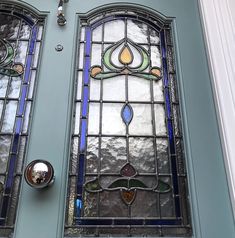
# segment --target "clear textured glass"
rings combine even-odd
[[[168,140],[166,139],[156,139],[157,157],[157,162],[158,168],[157,166],[158,173],[170,173],[169,155],[168,154],[169,151],[168,146]]]
[[[84,43],[80,43],[79,52],[79,69],[82,69],[83,68],[84,56]]]
[[[99,134],[100,120],[100,104],[98,103],[90,103],[89,106],[89,111],[88,128],[88,134]]]
[[[8,85],[9,78],[8,76],[0,75],[0,97],[5,97]]]
[[[150,81],[145,79],[132,76],[129,76],[128,79],[128,99],[131,101],[150,101],[151,97],[150,90]]]
[[[110,134],[117,135],[124,135],[126,131],[125,125],[122,120],[121,116],[122,104],[114,103],[105,103],[103,104],[102,123],[102,133],[110,135]]]
[[[21,85],[21,83],[22,81],[20,77],[13,77],[11,80],[10,87],[8,93],[8,97],[11,98],[18,98],[20,93]]]
[[[80,124],[80,103],[76,103],[76,107],[75,118],[75,125],[74,132],[75,134],[79,134]]]
[[[16,169],[17,173],[21,173],[23,164],[25,149],[26,143],[27,141],[26,136],[21,136],[20,144],[18,154],[18,160],[17,167]]]
[[[127,160],[126,145],[126,140],[123,138],[103,137],[101,143],[101,172],[104,173],[119,173],[121,169]]]
[[[154,101],[164,101],[164,96],[163,83],[162,79],[158,80],[154,80],[153,83],[153,89]]]
[[[29,39],[31,31],[31,30],[30,26],[23,21],[22,20],[22,24],[20,33],[19,37],[22,39]]]
[[[92,137],[88,137],[87,144],[87,152],[86,173],[98,173],[99,165],[99,138]]]
[[[151,28],[149,28],[150,42],[150,43],[155,44],[159,44],[160,41],[159,36],[160,35],[156,32],[157,31]]]
[[[17,107],[17,101],[8,101],[6,105],[5,113],[3,121],[2,130],[2,132],[8,133],[12,133],[13,131],[15,119]]]
[[[6,14],[1,14],[0,19],[0,38],[7,39],[13,39],[17,38],[20,25],[20,20],[13,16],[5,15]]]
[[[37,42],[36,45],[34,53],[33,67],[36,68],[38,64],[39,57],[40,47],[41,43],[39,42]]]
[[[108,41],[115,42],[124,38],[125,26],[124,21],[122,20],[117,20],[113,21],[107,22],[104,24],[104,41]]]
[[[133,41],[137,43],[148,43],[148,32],[147,25],[138,21],[131,20],[127,20],[127,37]]]
[[[0,143],[1,147],[0,152],[0,173],[5,173],[6,171],[10,149],[11,143],[11,137],[9,136],[1,136],[0,139]]]
[[[19,41],[16,53],[15,62],[18,63],[22,63],[24,66],[26,59],[26,58],[28,47],[28,42],[26,41]]]
[[[43,26],[39,26],[38,29],[37,41],[38,40],[42,40],[43,28]]]
[[[156,134],[159,135],[166,135],[167,132],[165,118],[165,110],[164,105],[160,104],[156,104],[154,105],[155,117],[155,126]]]
[[[77,89],[76,94],[77,92],[77,98],[76,96],[77,100],[80,100],[81,98],[82,90],[83,76],[83,72],[82,71],[78,71],[78,73],[77,78],[78,76],[77,83]]]
[[[151,61],[152,67],[161,67],[161,56],[160,51],[158,46],[152,46],[150,47],[151,51]]]
[[[125,76],[117,76],[112,78],[103,80],[103,100],[121,101],[125,101],[125,89],[126,91],[125,84]]]
[[[103,26],[101,25],[99,26],[92,31],[92,40],[95,41],[100,41],[98,42],[102,41],[102,30]]]
[[[176,216],[174,214],[174,203],[173,198],[171,193],[167,193],[165,194],[160,194],[160,199],[161,215],[163,217],[172,217]]]
[[[2,100],[0,100],[0,119],[2,114],[3,109],[4,101]]]
[[[99,100],[100,98],[100,94],[101,80],[97,80],[97,79],[90,78],[90,100]]]
[[[101,58],[102,45],[100,44],[92,44],[91,57],[91,64],[92,66],[97,65],[101,65],[101,61],[102,57]]]
[[[132,121],[129,126],[129,131],[130,135],[152,135],[152,124],[151,105],[149,104],[132,104],[133,112],[134,115]]]
[[[24,118],[23,129],[23,133],[27,133],[28,129],[29,122],[31,109],[31,102],[27,102],[25,110]]]
[[[37,71],[33,70],[31,72],[30,82],[28,94],[28,98],[31,99],[33,98],[34,88],[36,77],[36,72]]]

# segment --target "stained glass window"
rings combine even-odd
[[[38,62],[43,30],[43,19],[20,7],[2,3],[0,6],[0,120],[0,210],[0,236],[8,236],[13,231],[17,204],[22,174],[22,169],[26,145],[28,138],[28,131],[35,85],[36,81],[37,69]]]
[[[179,102],[177,91],[171,28],[171,21],[161,19],[143,12],[127,11],[111,12],[103,13],[95,18],[81,18],[76,85],[76,96],[74,110],[74,123],[69,178],[68,200],[65,235],[69,237],[88,236],[191,236],[191,230],[188,206],[187,186],[179,108]]]

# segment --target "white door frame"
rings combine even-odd
[[[206,44],[212,79],[212,86],[213,88],[221,136],[221,141],[223,148],[225,164],[230,192],[233,209],[233,213],[235,218],[235,0],[198,0],[204,29],[205,40]]]

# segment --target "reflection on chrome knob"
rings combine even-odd
[[[54,182],[54,170],[52,166],[48,161],[42,160],[35,160],[26,166],[25,173],[24,172],[25,179],[28,184],[34,188],[44,188],[50,185]]]

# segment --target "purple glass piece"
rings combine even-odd
[[[8,169],[8,176],[6,182],[6,188],[8,188],[9,190],[9,194],[10,192],[10,190],[13,184],[14,174],[15,165],[16,159],[17,159],[16,154],[12,154],[10,157],[10,163]],[[5,190],[5,194],[7,194],[6,191],[6,189]]]
[[[89,90],[87,86],[86,85],[83,89],[83,96],[82,111],[82,116],[83,118],[87,117],[88,103],[88,98]]]
[[[87,125],[87,121],[86,119],[82,119],[81,126],[81,130],[80,145],[80,152],[84,152],[86,148],[86,137]]]
[[[121,115],[123,120],[126,125],[129,125],[133,117],[133,111],[132,107],[128,104],[126,104],[122,109]]]
[[[34,27],[32,30],[32,37],[30,43],[29,50],[29,54],[33,54],[35,46],[36,39],[37,35],[37,27]]]
[[[22,118],[18,118],[16,119],[15,132],[16,134],[20,134],[21,130],[22,122]]]
[[[28,85],[23,85],[22,88],[20,100],[19,105],[18,111],[17,115],[20,116],[22,116],[24,112],[25,103],[26,101],[26,97],[27,93]]]
[[[122,168],[120,172],[121,176],[130,177],[135,176],[137,173],[135,169],[131,164],[127,163],[128,164],[125,164]]]
[[[18,150],[19,140],[19,134],[15,134],[14,137],[12,147],[12,151],[10,151],[14,154],[16,154]]]
[[[27,83],[29,82],[30,74],[32,59],[33,55],[28,55],[26,65],[25,73],[24,82]]]

